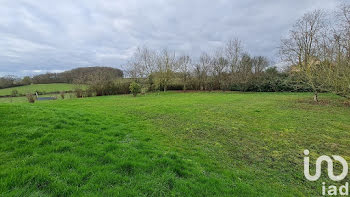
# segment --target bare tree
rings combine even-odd
[[[253,57],[252,62],[252,66],[254,74],[261,74],[264,70],[265,69],[269,66],[269,62],[267,58],[263,56],[255,56],[257,57]]]
[[[199,81],[199,86],[200,90],[206,90],[209,88],[208,85],[208,76],[211,70],[211,58],[206,52],[202,53],[199,59],[199,64],[196,65],[196,68],[197,78]]]
[[[247,83],[252,75],[253,66],[252,62],[252,58],[251,57],[248,53],[244,53],[242,56],[237,73],[238,73],[238,79],[240,82]]]
[[[314,11],[306,14],[296,22],[291,31],[287,39],[282,39],[281,42],[280,53],[283,60],[290,62],[300,68],[298,69],[303,75],[306,79],[309,85],[313,88],[314,94],[314,101],[319,101],[317,96],[320,88],[317,84],[313,82],[315,78],[319,77],[318,72],[315,72],[316,66],[315,59],[320,59],[320,42],[322,38],[323,28],[324,30],[325,15],[323,11],[319,10]],[[312,64],[313,65],[309,64],[312,59]]]
[[[228,60],[231,74],[237,72],[239,65],[240,59],[243,52],[243,49],[241,41],[239,39],[235,38],[236,39],[232,39],[227,42],[224,50],[225,50],[226,59]]]
[[[177,66],[176,61],[176,57],[175,52],[170,52],[166,49],[163,49],[159,55],[158,54],[157,63],[157,74],[158,84],[164,88],[162,89],[166,92],[169,84],[174,75],[174,71],[178,68],[175,67]]]
[[[328,68],[327,80],[326,81],[332,92],[333,92],[344,97],[350,98],[350,4],[341,4],[336,12],[336,18],[337,24],[333,31],[333,43],[334,61],[330,62]]]
[[[150,74],[154,72],[155,68],[155,61],[156,56],[155,52],[150,49],[146,47],[144,47],[140,49],[140,59],[142,67],[144,73],[144,77],[148,77]]]
[[[135,61],[135,59],[132,59],[127,62],[128,71],[127,72],[130,77],[135,79],[140,77],[141,76],[140,72],[141,74],[141,66],[139,62]]]
[[[190,71],[192,68],[192,62],[190,56],[186,55],[184,55],[179,57],[177,63],[178,61],[178,67],[181,73],[183,82],[184,84],[183,89],[185,92],[186,88],[186,84],[188,83],[188,79],[190,75]]]
[[[229,62],[224,56],[223,50],[220,48],[215,52],[215,56],[212,58],[212,62],[211,64],[213,68],[212,69],[213,73],[213,77],[215,77],[218,85],[219,89],[223,90],[225,89],[224,84],[224,72],[228,70]]]
[[[349,59],[350,59],[350,4],[346,4],[344,3],[340,5],[339,8],[336,13],[336,18],[338,22],[338,27],[336,30],[338,38],[339,46],[341,51],[340,52],[344,53],[346,58]]]
[[[145,47],[138,47],[135,52],[131,60],[128,62],[129,74],[132,78],[145,78],[149,76],[150,74],[154,72],[156,63],[156,56],[155,52],[148,48],[144,46]]]
[[[293,28],[290,32],[288,39],[282,39],[281,42],[280,53],[284,61],[288,61],[296,65],[307,65],[309,57],[317,57],[318,53],[319,46],[319,42],[322,35],[322,30],[324,27],[324,12],[320,10],[316,10],[312,12],[307,13],[294,24]]]

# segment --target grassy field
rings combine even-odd
[[[0,89],[0,96],[10,96],[13,90],[17,90],[19,93],[20,94],[33,93],[37,91],[41,92],[52,93],[50,92],[69,91],[74,90],[75,87],[77,87],[73,84],[57,83],[55,84],[35,84],[24,86],[14,87],[12,88]]]
[[[157,93],[136,97],[127,95],[37,102],[33,104],[25,103],[0,103],[0,196],[152,196],[302,196],[321,195],[321,181],[329,182],[324,172],[320,181],[312,182],[306,181],[303,174],[303,149],[309,149],[312,162],[320,155],[340,155],[350,162],[350,107],[344,106],[342,98],[328,94],[321,95],[321,104],[311,103],[312,95],[308,93]]]

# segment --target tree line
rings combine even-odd
[[[123,77],[123,71],[119,69],[108,67],[82,67],[59,73],[49,73],[36,75],[32,77],[28,76],[21,78],[14,76],[8,76],[0,77],[0,88],[6,88],[32,84],[42,84],[59,83],[63,83],[88,84],[92,81],[99,80],[114,80]]]
[[[213,90],[234,91],[310,91],[309,87],[300,83],[291,75],[286,71],[280,71],[275,67],[271,67],[271,62],[267,57],[261,56],[252,56],[244,50],[243,45],[241,40],[235,38],[226,42],[223,46],[218,48],[211,53],[203,52],[197,59],[187,55],[178,55],[175,51],[171,51],[166,49],[158,50],[153,50],[145,46],[138,48],[130,60],[127,65],[129,77],[141,84],[149,90],[160,90],[164,91],[171,90],[202,90],[209,91]]]
[[[9,76],[0,77],[0,89],[5,88],[15,87],[24,85],[28,85],[31,84],[31,78],[29,77],[20,78],[12,75],[7,75]]]

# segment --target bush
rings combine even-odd
[[[60,93],[61,98],[64,99],[65,99],[65,93],[66,92],[62,91]]]
[[[304,92],[311,91],[311,87],[301,80],[299,77],[289,73],[283,72],[284,73],[278,72],[276,68],[273,67],[268,69],[263,73],[259,75],[251,77],[250,79],[245,82],[239,81],[233,82],[230,87],[230,90],[235,91],[240,91],[261,92],[283,92],[287,91],[298,92]]]
[[[112,95],[125,94],[129,94],[130,92],[130,88],[131,81],[127,79],[121,79],[114,82],[115,81],[98,81],[90,82],[88,89],[84,91],[80,88],[75,89],[75,93],[78,98],[84,97],[101,96]]]
[[[142,88],[141,89],[141,95],[147,94],[145,93],[147,92],[149,88],[145,87],[144,87]]]
[[[89,90],[93,92],[97,96],[113,95],[117,94],[117,88],[114,82],[112,81],[95,81],[90,83]]]
[[[141,85],[135,82],[132,82],[130,85],[129,90],[130,88],[130,92],[134,95],[132,96],[137,96],[137,94],[141,92]]]
[[[83,90],[79,88],[76,88],[75,91],[74,91],[77,98],[82,98],[83,96]]]
[[[25,95],[27,96],[26,97],[29,103],[34,103],[35,101],[35,96],[33,94],[29,93]]]
[[[170,83],[169,85],[168,83],[167,90],[183,90],[184,85],[180,83]],[[163,89],[163,87],[160,88]]]
[[[93,97],[94,95],[94,90],[93,90],[89,88],[84,92],[85,97]]]
[[[18,90],[14,90],[16,89],[12,90],[11,95],[11,97],[17,97],[19,94]]]
[[[119,80],[115,83],[116,89],[116,94],[128,94],[130,93],[130,89],[131,81],[127,80]]]

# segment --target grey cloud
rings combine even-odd
[[[158,0],[141,1],[137,0],[111,0],[107,1],[81,0],[64,0],[56,1],[34,0],[2,0],[0,10],[0,75],[11,74],[24,75],[44,72],[65,70],[80,66],[87,66],[102,65],[120,68],[132,54],[137,46],[145,45],[155,48],[166,48],[197,56],[203,51],[213,50],[227,40],[233,37],[238,37],[243,41],[247,50],[255,55],[265,55],[271,58],[275,57],[280,38],[286,33],[295,20],[307,11],[315,9],[332,9],[337,6],[338,0],[288,0],[282,1],[268,0],[264,1],[254,0],[240,1],[220,0],[216,1],[208,0],[170,0],[166,1]]]

